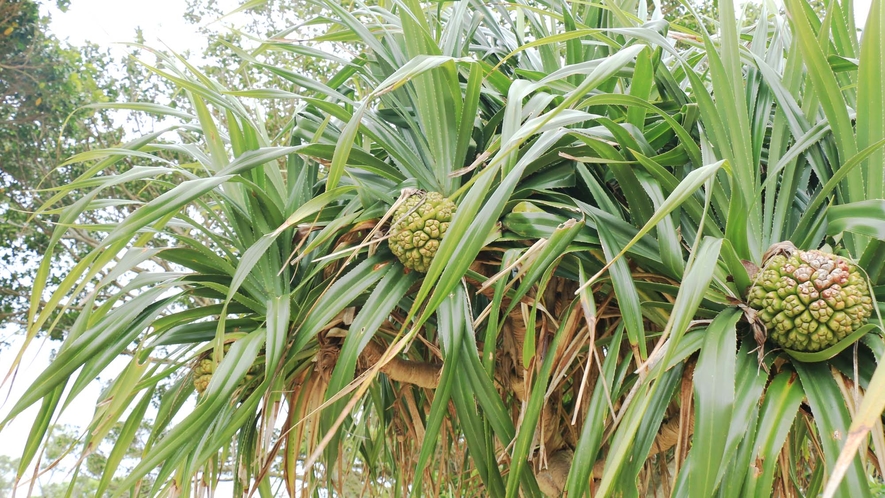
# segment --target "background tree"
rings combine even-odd
[[[90,149],[114,146],[122,137],[122,131],[114,126],[109,113],[101,111],[81,111],[62,128],[68,117],[82,106],[116,100],[119,81],[111,76],[112,60],[96,46],[71,47],[47,33],[48,19],[40,17],[38,2],[3,0],[0,4],[0,84],[0,153],[0,235],[6,242],[0,250],[0,258],[4,263],[0,272],[0,324],[25,325],[31,284],[36,277],[36,262],[45,251],[55,218],[50,217],[30,218],[33,213],[48,200],[45,190],[72,180],[78,173],[76,165],[55,169],[67,157]],[[70,263],[55,267],[52,277],[55,281],[87,250],[89,239],[84,233],[73,230],[65,235],[66,242],[57,248],[56,256]]]
[[[113,445],[122,428],[119,424],[113,428],[97,450],[85,457],[82,464],[78,463],[78,444],[81,436],[80,429],[66,425],[54,425],[50,428],[42,459],[44,463],[32,484],[26,484],[17,491],[18,497],[28,489],[35,496],[46,498],[59,498],[69,496],[77,498],[95,498],[106,466],[109,450]],[[5,498],[11,497],[19,460],[0,455],[0,497]],[[145,422],[139,429],[139,436],[124,456],[124,470],[137,462],[138,455],[143,449],[143,442],[150,430],[149,423]],[[111,497],[116,490],[117,479],[113,480],[108,491],[101,497]],[[148,496],[144,491],[138,496]]]
[[[118,61],[95,45],[71,46],[48,33],[49,19],[39,15],[40,2],[29,0],[18,2],[2,0],[0,4],[0,89],[3,99],[0,114],[0,149],[3,159],[0,169],[0,234],[9,242],[0,249],[0,258],[5,263],[0,271],[0,328],[15,333],[25,325],[31,287],[37,268],[36,262],[45,252],[57,217],[32,216],[49,198],[46,193],[77,178],[85,169],[75,163],[59,166],[68,158],[87,151],[116,146],[139,134],[156,131],[161,124],[144,114],[123,114],[112,109],[118,102],[137,101],[166,104],[171,112],[184,101],[176,87],[141,64],[137,60],[153,61],[153,53],[133,48],[128,57]],[[314,4],[291,6],[273,2],[249,12],[246,23],[236,29],[212,30],[200,25],[224,15],[211,1],[192,1],[185,16],[208,37],[208,47],[199,57],[206,74],[234,87],[247,88],[257,86],[298,91],[297,83],[305,75],[321,75],[330,64],[304,53],[298,41],[317,35],[318,28],[302,24],[323,10]],[[86,222],[93,225],[116,223],[131,213],[134,204],[159,196],[166,188],[156,184],[145,186],[122,185],[113,187],[121,202],[93,212]],[[52,286],[96,244],[84,229],[70,228],[54,250],[64,264],[52,268]],[[268,129],[278,133],[291,126],[295,105],[293,100],[264,99]],[[244,63],[241,46],[257,48],[268,67]],[[113,167],[117,172],[127,171],[134,163],[126,157]],[[183,130],[180,137],[165,135],[167,142],[193,141]],[[133,43],[144,43],[140,31],[134,32]],[[74,310],[64,320],[69,324],[77,316]],[[63,12],[69,2],[60,0],[57,5]],[[55,339],[64,338],[57,329]],[[274,43],[261,44],[266,38]]]
[[[0,89],[3,105],[0,114],[0,149],[3,159],[0,169],[0,231],[7,242],[0,250],[4,264],[0,272],[0,327],[13,333],[25,326],[31,286],[36,277],[37,261],[47,250],[58,216],[32,216],[51,196],[51,189],[72,182],[85,171],[79,164],[63,164],[65,159],[91,150],[117,146],[134,133],[153,132],[159,124],[138,114],[121,114],[112,110],[116,102],[132,99],[148,102],[165,102],[175,106],[176,94],[172,85],[148,71],[134,60],[141,55],[135,49],[125,60],[114,60],[107,52],[92,44],[76,47],[60,41],[48,31],[49,19],[39,15],[39,1],[10,2],[5,0],[0,4],[3,14],[0,29],[0,49],[4,62],[0,67]],[[121,201],[94,211],[82,222],[95,225],[116,223],[131,213],[133,204],[158,196],[165,188],[157,185],[141,186],[122,184],[112,188]],[[96,243],[85,229],[69,227],[54,250],[60,264],[52,269],[51,284],[55,285]],[[134,163],[124,158],[113,171],[128,171]],[[75,309],[61,319],[69,325],[78,313]],[[142,44],[141,32],[134,32],[134,42]],[[67,2],[59,2],[58,7],[64,10]],[[55,339],[64,338],[58,330]],[[72,200],[65,198],[60,206]]]

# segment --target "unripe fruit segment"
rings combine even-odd
[[[816,250],[808,251],[795,250],[791,255],[777,254],[768,260],[748,294],[749,305],[758,311],[772,341],[785,348],[805,352],[817,352],[832,346],[862,326],[872,311],[872,302],[866,281],[858,268],[842,257]]]
[[[428,193],[411,195],[395,212],[388,242],[390,249],[403,265],[410,269],[424,273],[429,267],[442,239],[448,228],[456,207],[454,203],[437,192],[426,192]]]

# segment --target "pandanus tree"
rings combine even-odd
[[[81,309],[54,361],[11,410],[10,418],[37,402],[42,405],[21,461],[21,474],[33,461],[51,421],[119,354],[132,359],[102,395],[78,452],[87,455],[115,423],[124,422],[100,486],[103,493],[146,413],[156,419],[141,459],[117,489],[151,486],[151,495],[198,495],[231,476],[238,494],[514,496],[761,496],[828,495],[869,496],[871,483],[885,475],[885,434],[881,421],[885,375],[876,365],[885,350],[876,300],[883,298],[885,119],[881,52],[885,12],[875,0],[862,36],[855,30],[852,3],[829,3],[822,19],[802,0],[744,23],[729,0],[720,1],[717,33],[696,32],[661,19],[659,5],[543,2],[425,4],[403,1],[325,5],[326,33],[304,47],[280,33],[252,52],[240,51],[244,63],[291,81],[291,88],[227,89],[180,58],[161,55],[151,70],[177,84],[192,104],[189,112],[133,103],[131,108],[178,115],[185,123],[108,150],[70,158],[91,165],[84,176],[56,192],[79,200],[59,214],[54,242],[68,225],[91,229],[102,242],[58,287],[47,290],[48,257],[35,284],[28,339],[55,326],[59,309]],[[833,316],[859,305],[865,311],[818,348],[768,342],[768,331],[813,330],[797,291],[769,277],[800,279],[784,266],[789,258],[830,253],[857,291],[828,288]],[[160,185],[168,191],[139,207],[118,226],[81,226],[81,214],[114,205],[101,194],[121,181]],[[331,76],[323,81],[261,60],[267,50],[291,50],[320,58]],[[267,129],[254,99],[293,101],[292,119],[280,129]],[[118,175],[101,174],[124,156],[145,162]],[[829,284],[848,286],[837,273]],[[185,140],[163,139],[176,130]]]

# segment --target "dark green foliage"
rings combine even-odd
[[[31,214],[50,197],[44,190],[73,180],[83,167],[55,168],[62,160],[81,151],[115,145],[123,133],[115,127],[108,112],[80,111],[63,127],[67,118],[81,106],[116,100],[120,82],[110,76],[112,63],[107,53],[92,45],[73,47],[46,33],[49,19],[39,17],[39,2],[23,1],[0,3],[0,141],[0,241],[0,324],[23,323],[37,259],[46,249],[54,217],[31,218]],[[58,248],[58,257],[71,263],[85,252],[81,245],[90,239],[82,236]],[[61,277],[65,271],[63,265],[54,271],[53,280]]]

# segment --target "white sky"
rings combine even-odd
[[[110,47],[116,43],[135,41],[136,28],[142,28],[147,45],[161,47],[165,44],[171,49],[179,53],[189,49],[194,53],[198,53],[206,45],[204,37],[198,33],[194,26],[189,24],[184,20],[185,4],[184,0],[72,0],[71,5],[67,12],[63,13],[54,8],[49,9],[52,16],[51,30],[57,36],[75,45],[81,45],[88,40],[103,47]],[[226,6],[237,2],[228,0],[219,3]]]
[[[871,5],[871,0],[855,0],[854,4],[855,6],[855,13],[856,27],[862,28],[867,19],[868,15]]]
[[[88,40],[102,47],[111,47],[117,57],[125,54],[125,47],[113,44],[135,40],[136,28],[141,27],[147,45],[160,47],[167,46],[173,51],[181,53],[190,50],[193,55],[199,54],[205,46],[205,38],[183,19],[185,4],[184,0],[72,0],[70,9],[63,14],[53,7],[48,10],[52,17],[51,29],[55,35],[78,46]],[[0,389],[0,419],[18,396],[48,363],[49,350],[57,345],[47,344],[39,349],[33,347],[15,384],[12,394],[4,404],[9,386]],[[35,408],[21,416],[9,427],[0,434],[0,454],[18,457],[24,445]],[[93,411],[92,400],[97,399],[99,392],[98,386],[94,385],[80,396],[81,402],[72,404],[61,422],[85,427],[91,419]],[[855,0],[857,26],[862,27],[866,19],[871,0]],[[6,372],[18,348],[12,347],[0,357],[0,379]],[[232,10],[239,2],[235,0],[221,0],[219,4],[225,12]]]
[[[179,53],[189,49],[194,53],[199,53],[200,49],[205,46],[205,39],[189,24],[183,18],[186,3],[182,0],[72,0],[68,12],[62,13],[53,7],[48,10],[52,16],[51,30],[62,39],[66,38],[73,44],[78,45],[87,40],[105,47],[114,43],[134,41],[136,28],[141,27],[147,44],[153,46],[167,45],[173,50]],[[858,27],[863,27],[872,0],[855,0],[855,17]],[[219,4],[223,11],[227,12],[234,9],[240,2],[236,0],[219,0]],[[776,0],[779,6],[782,0]]]

